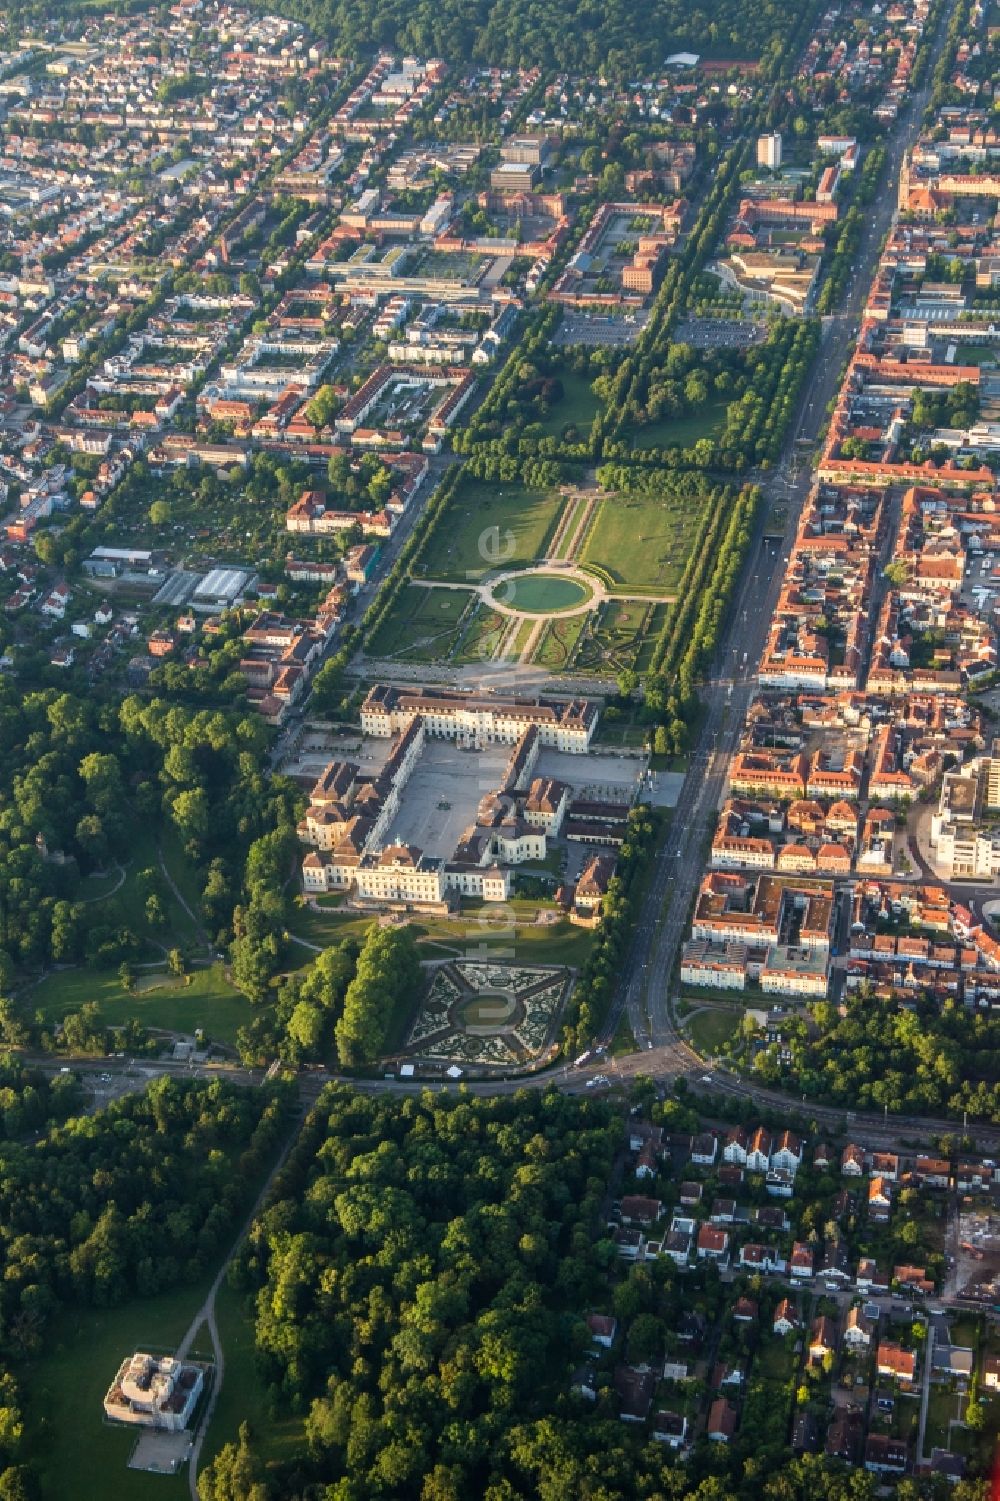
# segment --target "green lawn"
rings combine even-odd
[[[567,561],[572,545],[577,541],[577,533],[586,512],[588,502],[586,496],[580,495],[569,500],[561,515],[559,524],[564,528],[555,545],[550,544],[550,558]]]
[[[504,634],[510,628],[510,618],[481,604],[476,610],[451,658],[455,662],[461,664],[474,664],[491,660]]]
[[[123,1357],[141,1348],[156,1353],[177,1347],[206,1293],[210,1277],[202,1282],[143,1301],[134,1300],[116,1309],[77,1309],[58,1315],[47,1331],[42,1355],[31,1358],[17,1374],[26,1395],[26,1456],[38,1471],[42,1501],[102,1501],[110,1494],[118,1501],[180,1501],[189,1494],[186,1471],[175,1477],[145,1475],[127,1470],[127,1461],[136,1441],[136,1432],[104,1422],[102,1401]],[[211,1356],[209,1343],[196,1344],[193,1354]]]
[[[714,437],[721,432],[724,425],[727,401],[724,397],[709,402],[700,410],[682,417],[668,417],[649,423],[632,431],[632,444],[635,449],[659,448],[673,446],[689,448],[702,437]]]
[[[533,657],[533,662],[555,671],[563,670],[569,667],[574,650],[588,619],[587,615],[579,615],[560,620],[555,618],[548,622],[540,638]]]
[[[608,571],[621,592],[672,594],[678,586],[692,543],[700,513],[700,506],[696,501],[636,494],[606,496],[601,499],[581,551],[579,562],[595,564]]]
[[[546,855],[543,859],[526,861],[518,867],[518,873],[523,873],[529,876],[536,873],[545,872],[561,879],[565,865],[565,852],[557,845],[549,845]]]
[[[221,964],[191,971],[190,983],[179,982],[165,972],[139,971],[140,993],[133,995],[123,991],[116,971],[80,969],[53,972],[24,995],[25,1003],[30,1012],[40,1011],[47,1022],[54,1022],[92,1000],[99,1005],[101,1019],[108,1025],[120,1025],[133,1016],[146,1026],[191,1033],[201,1025],[211,1039],[234,1044],[237,1028],[250,1020],[250,1003],[227,982]]]
[[[610,1049],[611,1055],[615,1057],[632,1054],[636,1051],[636,1043],[628,1018],[627,1011],[623,1011],[615,1030]]]
[[[198,914],[203,886],[203,880],[186,856],[180,839],[173,826],[164,827],[159,843],[166,869],[184,900],[193,913]],[[197,927],[183,907],[171,894],[170,901],[170,919],[179,935],[186,931],[192,938],[197,939]]]
[[[225,1378],[201,1456],[201,1469],[209,1463],[225,1443],[235,1441],[242,1421],[249,1422],[256,1451],[266,1463],[290,1459],[301,1445],[302,1419],[287,1416],[275,1417],[271,1410],[265,1388],[256,1370],[252,1306],[224,1280],[216,1299],[216,1321],[225,1359]]]
[[[329,910],[318,911],[306,907],[294,912],[289,922],[289,931],[292,936],[320,946],[329,946],[351,936],[362,940],[373,919],[367,915]]]
[[[980,1331],[979,1321],[973,1316],[964,1314],[950,1323],[950,1337],[953,1345],[976,1349],[979,1343]]]
[[[595,745],[622,747],[634,749],[645,747],[649,739],[649,729],[640,725],[629,723],[606,722],[599,726],[594,739]]]
[[[415,927],[422,938],[449,946],[467,958],[509,957],[513,962],[560,964],[578,967],[583,963],[593,943],[593,935],[589,930],[575,926],[564,917],[551,924],[539,925],[525,919],[539,908],[537,901],[523,900],[510,903],[519,919],[512,929],[508,918],[490,912],[489,903],[477,910],[463,911],[463,920],[422,919]],[[526,908],[526,918],[520,919],[519,906]]]
[[[536,924],[533,919],[541,904],[535,899],[516,898],[499,912],[492,904],[464,904],[461,919],[422,917],[412,925],[420,942],[437,947],[426,957],[439,957],[444,949],[466,957],[501,957],[510,950],[510,957],[532,962],[581,966],[593,943],[592,931],[574,925],[564,918],[550,924]],[[291,933],[321,946],[336,943],[351,935],[361,939],[373,919],[355,914],[318,913],[307,909],[296,913],[290,924]]]
[[[572,424],[578,428],[580,440],[587,436],[600,403],[591,389],[591,377],[567,371],[559,374],[563,389],[563,396],[539,422],[546,436],[562,437],[565,426]]]
[[[524,619],[517,628],[513,638],[508,644],[504,655],[511,660],[518,661],[537,622],[533,619]]]
[[[731,1013],[726,1011],[706,1010],[694,1016],[688,1026],[687,1031],[692,1044],[700,1053],[711,1056],[724,1043],[734,1035],[742,1017],[735,1010]]]
[[[387,617],[366,645],[369,655],[376,657],[396,656],[410,660],[430,660],[448,655],[454,646],[458,635],[458,625],[472,598],[471,592],[463,590],[436,590],[409,583],[400,593]]]
[[[121,871],[116,867],[105,873],[88,875],[81,881],[76,898],[83,903],[97,905],[113,894],[121,881]]]
[[[196,912],[200,898],[200,883],[173,830],[143,827],[133,840],[123,882],[115,889],[118,878],[89,878],[81,883],[80,897],[88,902],[88,917],[96,924],[125,925],[135,934],[141,945],[140,959],[152,959],[161,955],[163,947],[196,945],[198,938],[196,925],[172,893],[161,871],[158,844],[162,846],[169,871],[187,901]],[[163,927],[155,928],[146,920],[146,892],[136,879],[140,872],[150,869],[156,871],[166,922]]]
[[[556,492],[529,490],[512,481],[482,481],[464,476],[433,534],[418,567],[423,577],[462,582],[478,582],[489,572],[526,566],[541,557],[565,500]]]
[[[958,344],[958,351],[956,355],[956,363],[964,365],[979,365],[1000,362],[1000,345],[978,344],[968,344],[964,343]]]
[[[929,1453],[934,1446],[949,1448],[949,1420],[954,1418],[963,1416],[964,1405],[956,1396],[945,1388],[932,1383],[929,1396],[927,1424],[925,1439],[925,1453]]]
[[[784,1338],[772,1336],[763,1340],[755,1356],[753,1374],[760,1379],[784,1383],[789,1380],[796,1366],[795,1341],[792,1337]]]

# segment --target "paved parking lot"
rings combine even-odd
[[[766,327],[763,323],[749,319],[738,320],[705,318],[690,318],[679,325],[675,335],[676,342],[685,343],[694,348],[704,349],[721,348],[744,348],[763,341],[766,336]]]
[[[386,836],[386,844],[396,841],[413,844],[430,855],[450,856],[463,832],[473,822],[480,799],[497,787],[510,754],[510,746],[490,746],[480,751],[461,750],[451,741],[428,738],[402,794],[400,809]]]
[[[296,746],[295,753],[280,764],[282,775],[301,780],[317,778],[331,760],[341,760],[351,762],[359,766],[363,774],[373,775],[381,769],[392,748],[392,741],[388,739],[364,738],[360,731],[352,735],[335,735],[309,731]]]
[[[542,749],[534,774],[554,777],[570,785],[575,796],[583,798],[630,801],[646,771],[645,758],[611,754],[581,756],[549,749]],[[674,806],[684,776],[672,773],[655,773],[650,783],[643,783],[642,794],[658,806]]]
[[[189,1431],[173,1432],[150,1430],[141,1432],[128,1463],[128,1468],[162,1474],[176,1474],[183,1462],[189,1457],[192,1445],[192,1435]]]
[[[629,315],[634,321],[626,322],[623,316],[598,316],[566,309],[559,327],[552,341],[554,345],[624,346],[637,339],[648,318],[648,313],[641,309]]]

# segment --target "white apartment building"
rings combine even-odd
[[[764,133],[756,139],[756,160],[758,166],[771,170],[778,170],[782,162],[782,137],[780,132]]]

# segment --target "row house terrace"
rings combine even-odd
[[[993,621],[964,602],[960,595],[965,581],[967,547],[976,530],[975,512],[969,512],[967,499],[925,487],[910,487],[903,497],[893,559],[898,571],[879,612],[868,682],[870,693],[897,693],[911,686],[934,693],[959,693],[963,685],[995,670],[997,659],[996,633]],[[936,645],[924,666],[914,649],[932,637]]]
[[[810,756],[803,751],[793,752],[780,749],[764,750],[741,750],[734,758],[730,771],[730,786],[733,792],[751,797],[770,797],[791,801],[811,799],[857,801],[861,794],[864,763],[860,750],[818,747]]]
[[[822,801],[806,797],[786,804],[761,800],[729,798],[722,809],[712,843],[711,862],[714,869],[756,869],[834,877],[848,875],[854,867],[871,875],[892,874],[895,816],[888,808],[869,807],[862,818],[856,805],[845,799]]]
[[[757,674],[762,686],[851,690],[859,686],[867,644],[867,623],[884,523],[881,498],[854,491],[839,492],[829,486],[813,489],[789,560],[767,644]]]

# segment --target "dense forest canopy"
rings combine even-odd
[[[328,40],[336,53],[351,57],[368,56],[377,47],[489,66],[557,68],[579,73],[596,72],[610,79],[627,79],[658,68],[673,50],[691,50],[711,58],[767,62],[780,48],[803,11],[793,0],[761,0],[750,6],[735,0],[716,0],[712,5],[687,3],[683,0],[656,0],[639,7],[625,0],[512,0],[504,5],[495,0],[416,0],[282,0],[281,4],[259,0],[258,9],[295,16]],[[117,14],[153,10],[144,0],[115,0],[109,4],[76,3],[65,6],[67,12],[89,17],[99,10]],[[47,12],[36,0],[9,8],[16,25],[28,27]]]
[[[513,0],[503,5],[494,0],[450,0],[434,4],[421,0],[295,0],[289,9],[332,41],[336,49],[352,55],[369,51],[373,44],[451,60],[507,66],[556,67],[581,72],[602,71],[611,77],[635,76],[633,70],[658,66],[673,49],[684,47],[718,57],[757,60],[786,33],[801,9],[788,0],[762,0],[750,7],[735,0],[719,0],[711,6],[685,4],[683,0],[658,0],[641,7],[624,0]]]

